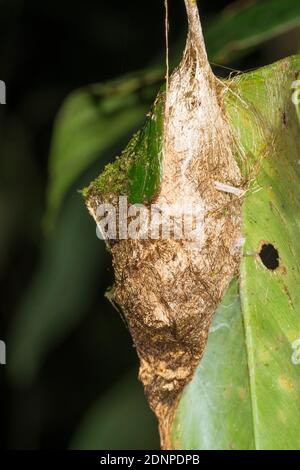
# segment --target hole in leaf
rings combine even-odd
[[[272,270],[276,270],[279,266],[279,253],[277,249],[271,244],[263,244],[259,253],[262,262],[267,269]]]

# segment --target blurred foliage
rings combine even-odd
[[[142,385],[136,380],[138,370],[134,370],[123,379],[118,382],[117,386],[111,388],[107,394],[100,397],[99,401],[94,404],[84,418],[73,438],[70,447],[72,449],[85,449],[89,450],[98,449],[108,449],[112,450],[123,449],[159,449],[159,443],[156,420],[149,408],[145,407],[145,400],[141,389]]]
[[[300,10],[300,2],[297,0],[267,0],[259,2],[249,2],[249,6],[243,7],[243,2],[238,2],[219,15],[207,30],[205,37],[207,42],[208,54],[214,61],[224,64],[236,57],[240,57],[245,54],[248,48],[258,46],[264,41],[291,29],[296,26],[299,26]]]
[[[0,5],[0,24],[3,37],[0,42],[1,77],[8,85],[8,105],[0,107],[0,221],[0,276],[2,290],[0,337],[8,344],[8,365],[0,373],[1,387],[3,435],[2,444],[12,448],[70,447],[89,448],[154,447],[158,445],[156,428],[138,383],[128,371],[136,367],[137,362],[128,333],[117,314],[103,296],[105,289],[112,281],[109,258],[103,245],[95,238],[95,227],[86,212],[77,190],[97,175],[106,163],[119,153],[131,134],[141,123],[163,79],[164,35],[163,2],[144,4],[141,12],[138,1],[113,3],[90,0],[84,3],[78,0],[62,2],[55,0],[41,3],[36,0],[1,0]],[[250,68],[268,62],[268,47],[262,42],[285,32],[280,41],[290,53],[299,51],[299,36],[291,45],[287,31],[300,24],[299,1],[275,0],[230,3],[224,0],[217,6],[203,2],[202,12],[210,60],[236,68]],[[170,3],[171,23],[170,45],[174,64],[180,53],[185,27],[182,2]],[[125,439],[123,425],[130,411],[132,420]],[[103,85],[85,85],[109,80],[118,75],[124,76]],[[68,95],[55,121],[51,148],[49,152],[53,123],[63,100]]]

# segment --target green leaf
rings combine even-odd
[[[100,192],[103,195],[116,195],[127,194],[130,203],[141,203],[150,200],[158,189],[161,181],[161,168],[162,152],[163,130],[164,106],[164,95],[160,93],[154,105],[153,109],[148,115],[145,123],[142,129],[135,134],[121,155],[112,163],[107,165],[98,178],[82,191],[85,198],[94,193]]]
[[[255,3],[246,7],[227,9],[206,28],[205,33],[209,59],[222,64],[227,63],[243,51],[243,55],[251,47],[260,45],[261,43],[300,25],[300,2],[297,0],[268,0]]]
[[[173,444],[176,448],[191,449],[195,448],[242,449],[300,449],[300,367],[297,347],[300,336],[300,271],[298,263],[300,256],[300,228],[299,213],[300,205],[299,124],[295,107],[292,101],[292,83],[298,76],[300,68],[300,57],[293,57],[254,72],[238,76],[230,83],[226,99],[226,108],[229,114],[233,131],[243,150],[245,161],[241,162],[243,171],[252,181],[247,192],[243,208],[243,231],[246,241],[241,265],[238,301],[235,284],[231,287],[216,315],[203,360],[190,384],[186,387],[179,404],[173,425]],[[229,330],[215,330],[222,322],[230,326]],[[265,258],[260,250],[268,245],[269,259]],[[240,308],[243,316],[243,331],[240,322]],[[242,413],[245,429],[241,424]]]
[[[89,409],[79,425],[78,429],[72,439],[70,446],[73,449],[86,450],[117,449],[121,450],[140,449],[159,449],[159,439],[155,417],[148,407],[144,397],[142,386],[138,382],[136,378],[136,370],[119,382],[95,403]]]
[[[233,280],[222,302],[214,316],[205,353],[191,383],[186,387],[179,404],[173,425],[173,441],[176,449],[235,449],[237,445],[241,449],[253,449],[254,441],[252,422],[251,405],[246,346],[244,339],[244,329],[237,280]]]
[[[250,190],[244,206],[244,232],[246,237],[245,254],[253,254],[244,258],[241,267],[241,291],[250,377],[255,441],[257,449],[300,449],[300,366],[292,361],[294,341],[300,338],[300,294],[299,290],[300,276],[299,264],[300,254],[300,231],[299,212],[300,206],[299,125],[292,98],[291,85],[300,72],[300,57],[295,57],[259,71],[237,85],[243,98],[256,108],[257,117],[266,121],[266,127],[262,129],[262,140],[269,146],[265,153],[257,146],[252,132],[252,144],[249,148],[255,160],[260,163],[260,170],[255,181],[257,192]],[[263,264],[258,254],[263,243],[272,245],[278,250],[280,267],[273,271]],[[242,120],[237,123],[237,131],[246,124]],[[255,90],[250,85],[255,82]]]
[[[50,177],[48,193],[48,208],[46,216],[46,225],[52,225],[62,202],[66,192],[89,166],[111,147],[115,147],[117,142],[125,136],[131,133],[142,120],[154,98],[156,90],[152,85],[161,79],[161,71],[153,70],[140,72],[103,85],[93,85],[73,93],[66,101],[59,114],[55,124],[49,164],[49,173]]]

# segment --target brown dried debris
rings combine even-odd
[[[191,249],[190,241],[171,238],[167,240],[121,240],[111,247],[115,277],[114,301],[122,308],[131,332],[140,360],[140,376],[151,407],[159,419],[162,446],[169,449],[172,418],[176,404],[184,387],[191,378],[203,354],[212,317],[228,285],[238,268],[240,253],[235,247],[240,236],[241,198],[234,194],[218,190],[215,181],[236,187],[241,187],[241,176],[234,157],[234,145],[223,109],[222,100],[223,87],[211,71],[207,58],[196,4],[190,0],[185,0],[189,21],[189,32],[185,52],[181,63],[170,78],[165,107],[163,178],[159,194],[154,202],[181,205],[189,203],[203,209],[203,238]],[[92,197],[87,201],[88,208],[95,218],[98,201]]]

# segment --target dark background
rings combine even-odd
[[[142,1],[67,0],[0,0],[0,79],[7,83],[7,104],[0,107],[0,278],[1,285],[0,338],[7,343],[7,366],[0,366],[0,396],[1,448],[59,448],[96,446],[153,448],[158,446],[155,421],[144,402],[141,388],[136,381],[137,359],[129,334],[121,319],[103,295],[113,279],[109,256],[95,236],[95,229],[76,190],[100,172],[100,162],[91,167],[69,191],[53,231],[49,233],[44,229],[43,218],[46,207],[49,150],[54,119],[65,97],[76,88],[89,83],[106,81],[126,73],[164,62],[164,9],[162,0]],[[230,65],[244,69],[258,66],[299,49],[284,37],[276,42],[277,51],[271,43],[251,51],[241,60]],[[178,49],[183,40],[186,26],[183,1],[170,0],[170,46]],[[204,25],[231,2],[225,1],[213,2],[201,1],[200,5]],[[84,294],[76,301],[77,283],[84,284]],[[82,271],[82,280],[75,274],[79,264]],[[216,68],[219,75],[228,74],[224,69]],[[123,147],[118,142],[115,154]],[[30,321],[23,321],[27,314]]]

